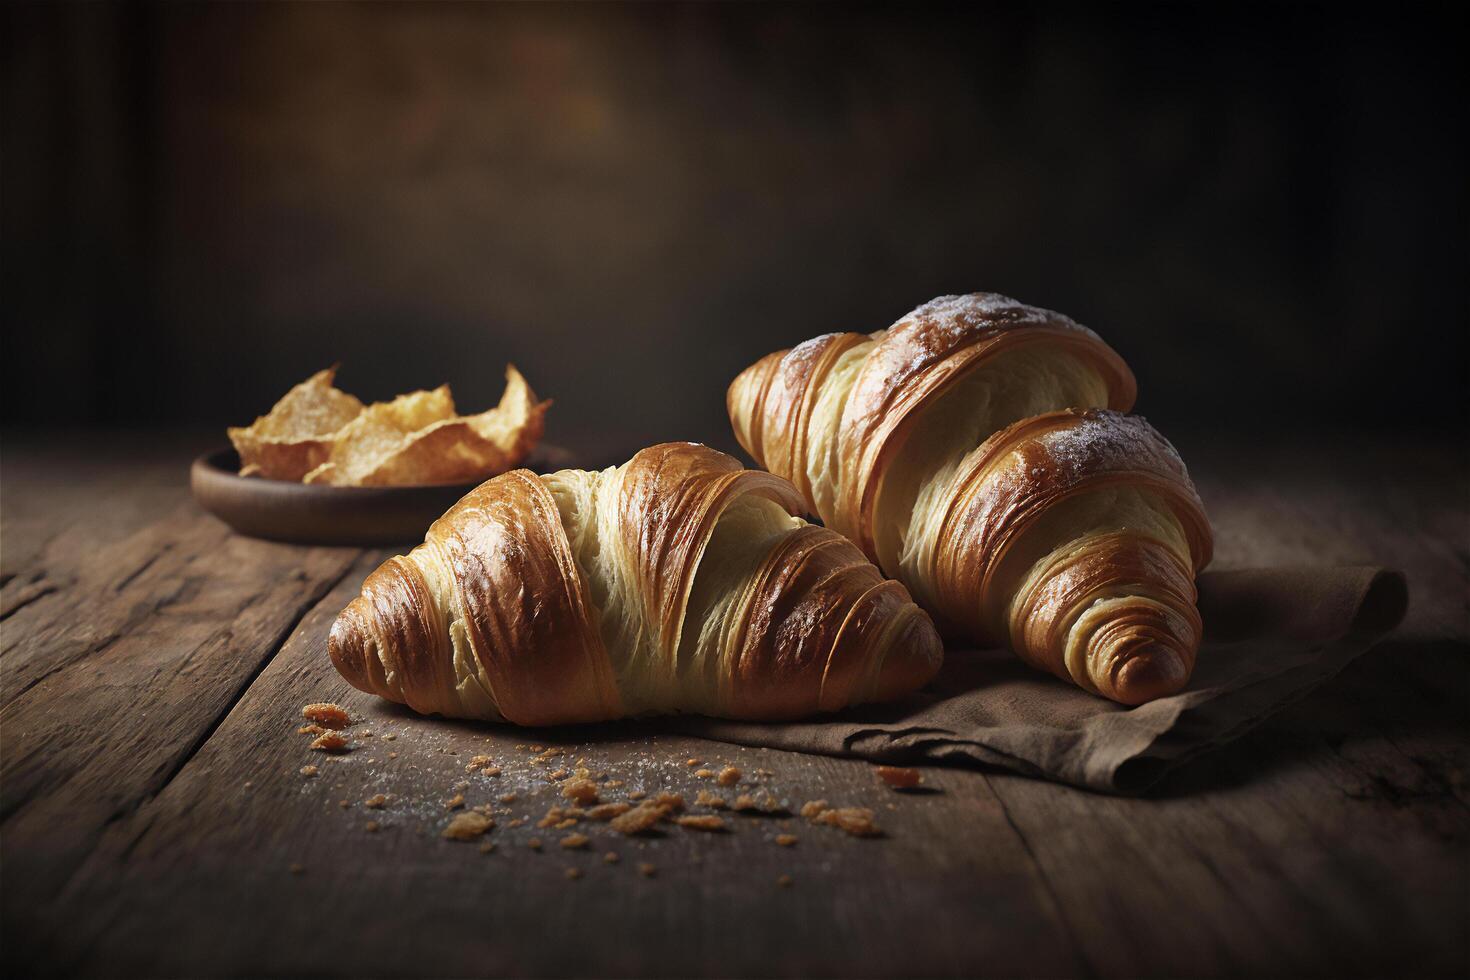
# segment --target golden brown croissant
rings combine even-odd
[[[379,566],[330,630],[329,653],[338,670],[353,686],[424,712],[537,725],[600,720],[654,713],[687,712],[751,720],[791,718],[908,693],[931,679],[942,660],[942,644],[928,616],[840,535],[794,517],[803,504],[789,483],[699,444],[671,443],[644,449],[622,466],[598,472],[567,470],[541,477],[520,469],[482,483],[431,526],[424,544]]]
[[[1211,557],[1212,533],[1186,469],[1170,444],[1141,418],[1125,415],[1137,391],[1129,368],[1097,335],[1066,317],[990,293],[937,298],[880,332],[829,334],[763,358],[732,382],[726,401],[738,440],[762,466],[791,480],[826,524],[850,537],[884,571],[903,582],[944,626],[985,642],[1005,642],[1029,663],[1120,702],[1134,705],[1181,689],[1192,671],[1201,629],[1192,577]]]

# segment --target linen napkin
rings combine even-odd
[[[1029,667],[1005,650],[950,649],[938,678],[919,693],[901,701],[853,708],[818,720],[781,724],[757,724],[702,718],[683,718],[677,726],[687,733],[735,743],[910,764],[934,763],[982,765],[1110,793],[1137,794],[1187,760],[1235,738],[1279,709],[1316,689],[1399,624],[1407,608],[1407,586],[1402,573],[1371,567],[1207,571],[1197,580],[1205,635],[1190,684],[1183,692],[1134,708],[1117,705]]]

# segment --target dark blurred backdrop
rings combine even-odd
[[[3,11],[3,225],[3,420],[9,424],[244,424],[316,368],[341,360],[340,385],[368,399],[449,380],[465,411],[493,403],[508,359],[555,401],[548,438],[613,450],[676,436],[732,446],[722,408],[725,384],[757,356],[823,331],[878,329],[936,293],[990,289],[1066,312],[1101,332],[1135,367],[1142,411],[1169,433],[1279,439],[1319,432],[1464,432],[1467,409],[1466,125],[1459,62],[1465,35],[1448,8],[1394,4],[1357,12],[1334,5],[845,6],[263,5],[7,5]]]

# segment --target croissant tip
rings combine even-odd
[[[943,661],[943,644],[928,617],[922,615],[916,617],[885,658],[880,669],[876,700],[884,701],[899,698],[923,687],[938,673]]]
[[[1138,651],[1120,667],[1114,683],[1114,698],[1123,704],[1135,706],[1179,692],[1187,684],[1190,673],[1178,651],[1166,646],[1155,644]]]
[[[339,614],[330,631],[328,641],[328,655],[341,676],[359,690],[369,690],[366,679],[365,651],[363,647],[363,624],[359,621],[355,601]]]

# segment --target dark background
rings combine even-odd
[[[613,452],[672,437],[733,446],[722,408],[726,383],[755,357],[827,330],[875,330],[937,293],[989,289],[1066,312],[1099,331],[1132,363],[1141,385],[1140,410],[1177,440],[1465,433],[1467,369],[1465,108],[1457,64],[1465,35],[1446,8],[1395,4],[1362,11],[1326,6],[790,6],[130,5],[4,7],[0,212],[3,216],[3,421],[12,425],[243,425],[310,372],[340,359],[339,384],[367,399],[451,381],[462,410],[481,410],[498,398],[504,361],[514,360],[541,394],[555,398],[548,439]]]

